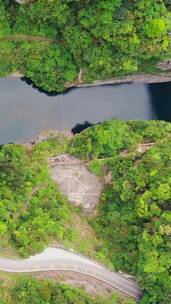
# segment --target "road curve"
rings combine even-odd
[[[0,257],[0,271],[16,273],[24,273],[57,270],[62,271],[71,271],[83,274],[97,279],[110,285],[124,293],[138,300],[140,299],[142,293],[137,283],[131,280],[126,278],[119,274],[115,272],[113,272],[99,264],[87,258],[73,252],[58,248],[49,248],[42,253],[27,259],[19,260],[9,259]]]

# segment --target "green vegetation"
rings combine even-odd
[[[73,141],[62,136],[45,141],[28,150],[21,145],[8,144],[0,147],[0,248],[2,255],[17,253],[23,257],[42,250],[46,245],[54,241],[58,241],[85,254],[112,265],[115,269],[129,272],[136,275],[143,290],[142,304],[170,304],[170,282],[169,269],[171,265],[170,247],[171,221],[170,205],[171,193],[171,124],[165,122],[149,121],[126,121],[112,120],[88,129],[75,137]],[[156,63],[170,54],[170,39],[168,34],[171,29],[171,5],[169,0],[84,0],[35,0],[24,6],[9,0],[0,0],[0,77],[6,76],[13,72],[20,71],[38,87],[48,91],[62,92],[67,84],[78,81],[79,70],[83,71],[81,81],[87,82],[139,72],[155,72]],[[91,218],[83,217],[80,210],[71,206],[50,177],[47,164],[47,157],[68,151],[80,158],[90,161],[89,166],[92,171],[106,180],[99,207]],[[3,294],[5,283],[1,282],[0,303],[63,303],[67,304],[106,303],[118,304],[122,301],[114,296],[108,300],[92,298],[80,290],[47,281],[38,281],[28,278],[12,283],[8,294]],[[77,222],[73,228],[73,219]]]
[[[0,231],[0,244],[1,248],[6,248],[9,244],[14,245],[18,252],[24,256],[41,250],[53,237],[60,239],[64,239],[64,226],[66,221],[68,221],[71,212],[66,200],[59,192],[55,183],[53,183],[50,179],[46,162],[41,153],[41,145],[36,148],[32,153],[28,152],[20,145],[9,145],[2,146],[0,153]],[[55,152],[60,151],[60,144],[61,140],[59,140],[59,146],[56,145]],[[53,147],[51,144],[52,152],[53,154]]]
[[[86,131],[76,137],[73,148],[73,152],[82,157],[92,159],[90,166],[91,170],[95,173],[102,176],[107,176],[110,172],[111,179],[106,186],[102,195],[98,215],[91,222],[97,233],[105,242],[105,246],[108,250],[109,257],[116,269],[132,273],[137,276],[144,291],[144,295],[140,303],[165,304],[170,303],[170,290],[171,286],[170,281],[169,270],[171,266],[170,242],[171,228],[171,215],[170,211],[171,189],[171,124],[165,122],[147,121],[142,122],[138,121],[123,122],[114,120],[90,128]]]
[[[0,282],[0,303],[3,304],[57,304],[119,304],[134,304],[135,302],[129,299],[125,299],[117,295],[113,295],[109,298],[104,298],[99,296],[95,297],[89,295],[82,289],[78,288],[74,288],[67,285],[57,283],[54,281],[45,280],[43,281],[37,280],[30,277],[23,276],[17,277],[18,276],[8,277],[4,278]],[[6,291],[6,286],[8,290],[8,294]]]
[[[94,125],[75,137],[73,145],[72,152],[73,153],[80,158],[94,159],[95,158],[105,158],[117,156],[121,152],[126,149],[135,149],[138,143],[147,143],[151,141],[154,142],[168,136],[169,132],[171,132],[171,126],[169,123],[162,121],[129,121],[127,122],[116,119],[107,121],[101,124]]]
[[[89,128],[71,139],[64,138],[62,135],[42,142],[34,146],[31,150],[27,150],[23,146],[10,144],[2,146],[0,153],[0,241],[1,253],[7,254],[5,248],[14,248],[20,255],[25,256],[41,250],[50,242],[59,241],[67,247],[72,248],[112,266],[117,270],[122,270],[134,274],[137,278],[144,292],[141,304],[166,304],[170,302],[170,291],[169,270],[171,262],[170,250],[171,218],[170,208],[171,192],[171,124],[163,121],[127,121],[111,120]],[[59,154],[59,153],[69,152],[83,159],[90,160],[89,165],[90,170],[105,180],[104,190],[101,196],[101,202],[94,215],[88,218],[81,214],[81,210],[71,206],[65,197],[61,195],[56,185],[50,178],[47,165],[47,157]]]
[[[78,82],[78,75],[81,68],[83,69],[83,73],[82,80],[88,82],[93,80],[109,78],[113,76],[121,76],[137,72],[156,72],[155,64],[170,52],[170,41],[168,33],[171,28],[171,16],[169,10],[169,1],[159,0],[140,0],[136,1],[128,0],[100,0],[96,1],[90,0],[83,1],[73,0],[51,0],[47,1],[41,0],[31,1],[26,5],[19,5],[14,1],[0,0],[0,77],[5,76],[12,72],[19,71],[35,83],[39,87],[49,91],[63,92],[66,83]]]
[[[57,241],[65,245],[65,247],[74,249],[106,264],[111,265],[110,261],[105,254],[100,252],[103,242],[97,236],[92,228],[88,225],[87,221],[81,213],[80,209],[72,207],[65,197],[61,195],[55,182],[51,181],[47,163],[47,157],[54,156],[68,151],[71,140],[60,135],[55,138],[51,138],[36,145],[31,149],[26,149],[20,145],[10,144],[2,146],[0,150],[0,254],[7,256],[20,255],[25,257],[43,250],[46,245]]]

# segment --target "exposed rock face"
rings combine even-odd
[[[63,154],[54,158],[50,158],[49,161],[50,171],[53,179],[57,182],[62,193],[67,196],[70,202],[78,206],[82,206],[86,213],[90,213],[98,203],[102,188],[102,184],[100,183],[99,178],[90,172],[86,167],[85,162],[75,158],[67,154]]]

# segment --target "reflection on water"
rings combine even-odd
[[[54,128],[62,130],[71,129],[75,132],[80,131],[91,124],[103,121],[110,118],[117,117],[123,119],[152,119],[156,118],[171,121],[170,105],[169,104],[171,89],[171,83],[146,85],[138,83],[130,84],[107,85],[96,87],[90,87],[73,89],[64,94],[49,96],[35,89],[19,79],[9,78],[7,79],[0,79],[0,144],[11,142],[22,142],[33,138],[40,130],[48,128]]]

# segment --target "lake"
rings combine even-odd
[[[49,96],[32,87],[22,80],[18,78],[0,78],[0,144],[12,142],[25,142],[32,139],[43,129],[49,128],[63,130],[72,130],[77,131],[87,125],[104,121],[104,120],[116,117],[122,119],[157,119],[171,121],[171,82],[165,83],[149,84],[135,83],[107,85],[95,87],[91,87],[75,88],[66,92],[66,93],[53,96]]]

